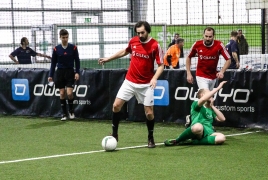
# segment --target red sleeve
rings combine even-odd
[[[163,64],[163,55],[164,57],[163,52],[161,46],[160,47],[159,43],[157,43],[156,53],[155,54],[155,58],[156,62],[158,65]]]
[[[225,60],[229,60],[231,58],[227,50],[223,44],[224,43],[220,43],[221,49],[220,54],[221,52],[221,54],[224,58]]]
[[[196,41],[192,46],[189,52],[188,56],[189,58],[194,57],[195,57],[196,53],[197,53],[196,48]]]

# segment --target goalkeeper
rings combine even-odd
[[[225,117],[213,104],[213,95],[222,88],[222,86],[228,81],[224,81],[219,84],[219,86],[211,91],[207,89],[200,89],[197,94],[198,100],[193,102],[191,106],[191,110],[192,122],[191,126],[186,129],[175,139],[168,139],[163,143],[167,146],[182,144],[185,142],[196,145],[206,145],[223,144],[225,141],[225,135],[221,133],[214,131],[212,124],[214,119],[220,122],[225,121]],[[190,138],[190,142],[188,141]]]
[[[169,47],[169,48],[166,53],[164,57],[164,68],[167,69],[177,69],[181,68],[179,66],[179,60],[181,52],[181,49],[184,45],[184,40],[185,39],[179,38],[175,40],[175,44]]]

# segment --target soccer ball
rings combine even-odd
[[[103,138],[102,142],[102,146],[104,150],[108,151],[112,151],[116,149],[117,145],[117,140],[112,136],[107,136]]]

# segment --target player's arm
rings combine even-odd
[[[155,60],[158,65],[158,67],[153,77],[150,82],[150,84],[151,88],[155,88],[157,83],[157,79],[159,78],[162,73],[164,69],[163,56],[163,52],[159,44],[158,43],[156,50],[155,56]]]
[[[213,90],[206,93],[199,99],[198,100],[198,106],[201,106],[207,101],[217,92],[218,92],[227,81],[222,81],[219,85],[219,86],[213,89]]]
[[[57,62],[57,58],[56,47],[55,47],[52,54],[51,64],[49,74],[48,80],[49,82],[53,81],[53,78]]]
[[[76,74],[75,72],[75,78],[74,76],[75,80],[79,80],[80,68],[80,60],[78,51],[77,46],[74,46],[74,54],[75,66],[76,72],[75,70]]]
[[[227,59],[229,60],[226,60],[224,65],[220,71],[217,75],[218,78],[222,78],[225,76],[223,75],[224,73],[229,67],[231,63],[231,59]]]
[[[117,59],[127,55],[128,54],[130,53],[125,50],[127,49],[123,49],[119,51],[113,55],[107,58],[101,58],[98,60],[98,64],[103,65],[104,65],[104,63]]]
[[[213,104],[211,107],[214,112],[215,112],[216,116],[216,118],[215,119],[220,122],[221,122],[225,121],[225,117],[221,111],[217,109]]]
[[[193,77],[191,73],[191,57],[193,57],[192,54],[194,54],[193,48],[192,47],[189,54],[186,58],[186,66],[187,80],[188,83],[193,84]]]
[[[150,86],[153,88],[155,88],[157,83],[157,79],[159,78],[162,73],[164,69],[164,64],[158,64],[158,67],[153,77],[150,82]]]
[[[224,77],[224,73],[229,67],[231,63],[231,58],[228,52],[223,44],[221,42],[221,51],[220,49],[221,54],[224,58],[226,60],[224,64],[224,65],[220,71],[221,72],[218,72],[216,76],[220,79]]]

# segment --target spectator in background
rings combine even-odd
[[[38,56],[43,57],[51,59],[51,57],[44,54],[38,53],[34,51],[34,50],[29,47],[28,48],[29,43],[28,39],[25,37],[24,36],[21,40],[21,47],[18,48],[9,55],[10,59],[14,61],[17,64],[32,64],[31,57],[32,55],[33,57]],[[15,59],[16,55],[18,60]]]
[[[237,34],[238,32],[238,35],[237,42],[240,55],[244,55],[248,54],[249,50],[249,47],[246,39],[244,35],[243,34],[241,29],[238,29]]]
[[[181,37],[180,36],[178,33],[175,33],[174,38],[168,46],[168,48],[175,44],[175,40]],[[180,49],[180,58],[183,58],[184,57],[183,48],[182,46]]]
[[[179,61],[181,49],[183,47],[184,43],[184,39],[180,38],[179,38],[175,40],[175,44],[169,47],[169,48],[166,53],[164,57],[164,63],[165,69],[179,69]]]
[[[236,40],[237,42],[237,35],[238,35],[237,31],[232,31],[231,34],[230,40],[228,44],[227,43],[226,48],[228,52],[231,57],[231,64],[228,69],[238,69],[240,67],[240,63],[239,52],[238,46]]]

